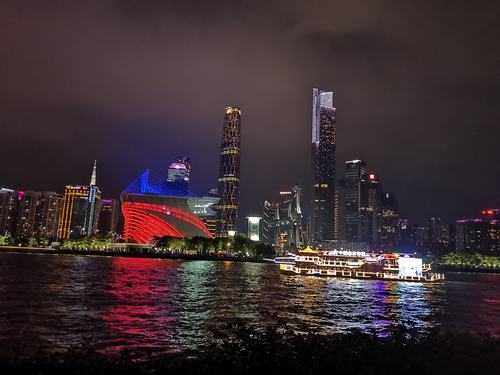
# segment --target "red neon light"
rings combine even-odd
[[[198,229],[207,237],[211,238],[212,236],[205,224],[195,215],[177,208],[154,204],[134,202],[124,202],[122,207],[125,219],[124,236],[126,240],[132,240],[141,243],[149,243],[156,237],[160,237],[167,236],[179,238],[184,238],[185,234],[179,229],[170,223],[161,218],[165,215],[171,216],[186,223]]]

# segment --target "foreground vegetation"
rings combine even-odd
[[[275,257],[274,247],[259,242],[255,242],[241,236],[237,236],[233,239],[217,238],[211,239],[200,237],[196,237],[188,239],[181,239],[170,237],[159,238],[150,246],[140,246],[134,247],[122,245],[113,238],[109,237],[98,237],[70,239],[58,244],[54,249],[49,248],[48,244],[31,243],[23,245],[36,248],[41,247],[40,251],[52,251],[73,253],[113,255],[122,255],[160,257],[210,258],[218,257],[260,260]],[[0,246],[9,246],[13,248],[20,246],[9,236],[0,236]]]
[[[452,252],[443,256],[439,261],[439,265],[451,268],[462,269],[474,269],[485,270],[500,271],[500,257],[484,255],[477,253],[456,252]]]
[[[131,251],[139,251],[145,255],[172,255],[203,256],[222,255],[240,257],[261,258],[274,256],[274,251],[272,247],[259,242],[254,242],[244,237],[237,236],[233,239],[221,238],[208,239],[210,238],[197,237],[182,239],[171,237],[162,237],[155,240],[151,249],[145,248],[138,250],[128,250]],[[64,241],[61,248],[66,250],[95,251],[103,251],[112,249],[113,241],[109,238],[83,238],[79,239]]]
[[[449,374],[494,374],[500,367],[500,339],[466,333],[448,333],[436,331],[420,334],[403,329],[398,329],[387,337],[382,338],[372,334],[358,332],[330,335],[300,334],[280,329],[270,329],[262,333],[239,326],[227,333],[215,333],[209,344],[199,350],[174,354],[142,353],[123,353],[119,356],[111,357],[92,352],[78,350],[56,355],[38,355],[27,358],[4,352],[0,357],[0,370],[3,375],[16,373],[46,375],[75,374],[257,374],[271,373],[302,374]]]
[[[155,243],[154,247],[165,251],[185,254],[207,255],[224,254],[245,257],[261,258],[266,257],[274,257],[275,253],[273,247],[260,242],[255,242],[243,236],[237,236],[233,239],[223,238],[216,238],[212,239],[200,237],[194,237],[190,239],[180,239],[169,237],[163,237],[158,239]]]

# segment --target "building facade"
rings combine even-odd
[[[372,173],[369,173],[362,176],[361,183],[361,193],[360,216],[360,241],[366,243],[372,248],[376,248],[378,244],[378,238],[380,223],[382,188],[381,182],[378,176]]]
[[[384,192],[382,195],[381,204],[381,208],[379,220],[379,224],[378,245],[381,250],[388,251],[394,250],[399,244],[399,229],[398,225],[400,218],[398,202],[394,194],[389,192]]]
[[[262,218],[262,240],[265,244],[273,246],[276,245],[276,216],[277,204],[266,200],[263,205]]]
[[[88,237],[94,236],[98,230],[98,223],[101,207],[101,192],[97,184],[97,168],[95,160],[93,168],[90,182],[88,190],[88,200],[85,218],[83,233]]]
[[[335,229],[334,217],[335,209],[336,159],[336,109],[334,105],[334,101],[335,93],[314,88],[313,92],[312,115],[312,148],[311,153],[312,158],[313,180],[312,215],[311,219],[312,231],[311,236],[313,241],[318,242],[332,240],[334,239]]]
[[[166,236],[180,238],[203,237],[210,238],[214,237],[203,220],[212,220],[217,216],[213,208],[220,198],[211,196],[201,197],[193,194],[181,183],[168,181],[163,176],[159,176],[147,170],[131,183],[121,194],[121,209],[123,213],[124,221],[123,239],[138,243],[152,243],[157,239]]]
[[[98,234],[106,236],[116,236],[119,232],[121,215],[120,204],[119,200],[115,199],[102,199],[101,202],[101,207],[99,215],[98,226]]]
[[[35,236],[37,229],[36,220],[41,198],[41,193],[33,191],[26,191],[24,192],[19,192],[19,201],[15,236],[17,240],[21,242],[26,241]]]
[[[252,241],[260,241],[261,239],[261,223],[262,217],[254,216],[249,216],[251,217],[247,217],[247,237]]]
[[[14,236],[16,228],[18,206],[19,202],[18,196],[18,192],[10,189],[2,188],[0,191],[0,235],[9,235]]]
[[[281,251],[288,250],[294,250],[300,248],[305,244],[304,221],[302,211],[302,189],[298,186],[294,186],[290,191],[281,191],[277,202],[272,203],[268,201],[264,201],[262,230],[263,234],[263,242],[276,247]]]
[[[456,251],[475,252],[487,255],[500,255],[500,209],[488,209],[482,211],[480,218],[458,220],[456,223]]]
[[[345,240],[349,242],[362,242],[362,236],[361,217],[360,213],[362,202],[362,179],[367,173],[366,164],[363,160],[355,159],[357,160],[345,161],[344,178],[344,208],[345,230]]]
[[[237,226],[239,209],[240,189],[240,162],[241,140],[241,108],[228,105],[225,110],[221,148],[219,176],[218,181],[218,191],[220,198],[217,208],[218,212],[217,227],[217,237],[228,237],[229,233],[233,233],[237,231]]]
[[[78,238],[84,233],[85,223],[87,212],[89,192],[89,186],[81,186],[67,185],[65,188],[59,218],[57,237],[62,240],[66,240],[72,238]]]

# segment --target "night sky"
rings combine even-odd
[[[436,214],[448,220],[473,214],[483,207],[500,205],[500,6],[494,1],[433,0],[267,1],[121,1],[93,0],[83,1],[1,0],[0,5],[0,186],[29,189],[62,191],[65,184],[88,184],[94,158],[98,160],[98,182],[106,197],[116,196],[145,167],[165,171],[171,159],[188,154],[193,162],[193,190],[202,193],[216,185],[224,105],[235,104],[242,107],[242,216],[259,213],[262,201],[297,183],[307,188],[310,177],[311,96],[313,87],[336,90],[338,169],[347,159],[362,158],[382,179],[385,189],[398,195],[403,214],[417,222]]]

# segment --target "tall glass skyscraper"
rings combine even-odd
[[[241,135],[241,111],[239,107],[227,106],[225,110],[220,159],[220,166],[218,182],[218,192],[220,199],[218,206],[218,216],[216,233],[218,237],[228,237],[230,233],[236,232],[239,206],[240,188],[240,157]]]
[[[336,178],[336,170],[335,166],[336,160],[336,109],[334,105],[335,92],[321,90],[314,87],[313,92],[312,125],[312,156],[313,178],[312,226],[312,240],[317,241],[334,240],[334,235],[335,188]]]
[[[362,204],[362,178],[367,174],[366,164],[363,160],[356,159],[356,160],[345,161],[345,166],[344,177],[345,181],[344,194],[344,198],[345,234],[346,240],[350,242],[361,242],[361,220],[360,211]]]

